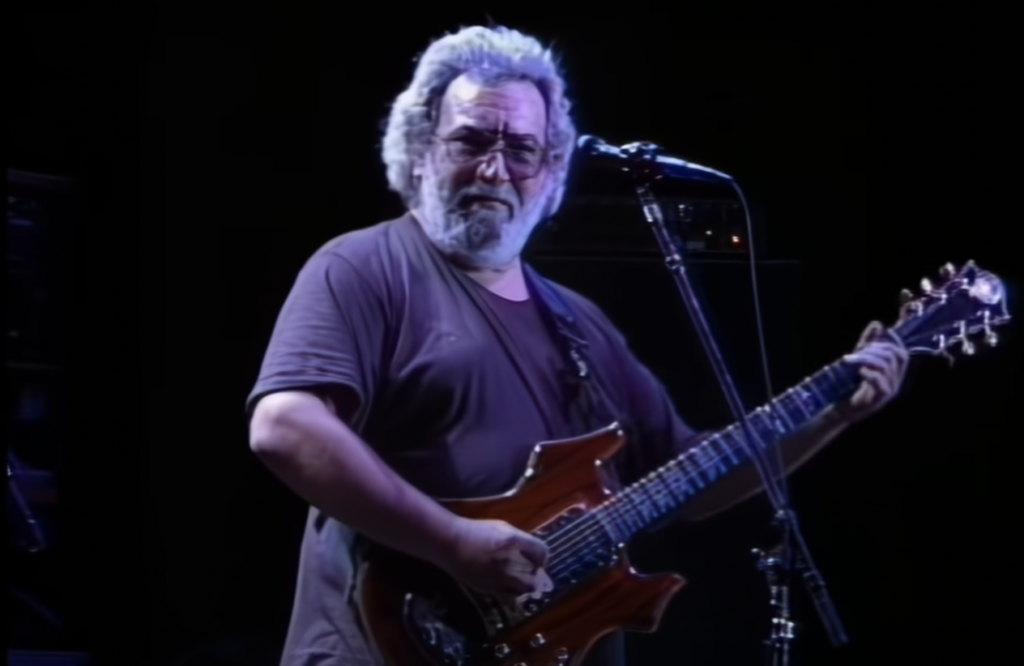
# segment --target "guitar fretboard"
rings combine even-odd
[[[624,543],[638,533],[660,522],[698,494],[748,460],[742,424],[737,423],[704,439],[701,443],[615,495],[593,513],[615,542]],[[828,366],[745,417],[756,436],[763,450],[775,446],[779,441],[811,421],[829,406],[851,395],[860,382],[857,366],[840,361]]]

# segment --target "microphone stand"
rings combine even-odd
[[[28,502],[21,492],[17,484],[16,473],[19,467],[12,453],[8,451],[7,464],[8,490],[16,511],[30,537],[26,546],[28,552],[35,553],[45,549],[47,545],[47,539],[39,523],[32,512]]]
[[[661,208],[652,192],[652,183],[666,174],[667,169],[657,162],[658,147],[649,143],[633,143],[622,147],[623,168],[633,176],[645,217],[651,226],[686,307],[735,420],[743,430],[746,453],[758,471],[774,510],[773,524],[780,533],[780,543],[768,553],[753,551],[759,558],[758,568],[767,576],[773,612],[771,636],[767,641],[769,666],[788,666],[795,625],[790,619],[789,584],[792,571],[798,570],[833,646],[838,647],[846,644],[848,640],[821,575],[814,566],[808,547],[800,531],[797,519],[779,479],[785,470],[778,470],[779,478],[770,473],[771,465],[763,445],[746,419],[741,401],[702,311],[688,277],[681,249],[672,240],[667,230]]]

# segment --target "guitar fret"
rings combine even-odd
[[[833,367],[829,366],[820,371],[816,377],[815,388],[818,391],[824,402],[829,403],[833,402],[836,392],[836,382],[832,373]]]
[[[708,484],[713,483],[718,476],[714,459],[709,453],[705,445],[703,443],[691,449],[691,454],[701,475],[702,475]]]
[[[723,441],[724,445],[728,447],[734,457],[738,460],[737,464],[748,459],[747,454],[742,445],[742,441],[739,437],[739,426],[733,425],[719,434],[719,438]]]
[[[639,493],[644,499],[642,514],[644,518],[648,522],[652,522],[663,515],[666,509],[663,505],[666,500],[653,488],[654,482],[654,476],[648,475],[637,487]]]
[[[683,469],[689,479],[696,483],[699,489],[703,489],[705,485],[699,474],[699,469],[694,465],[694,461],[690,458],[689,453],[683,455],[679,460],[680,465]]]
[[[649,499],[651,517],[649,522],[655,522],[662,517],[672,511],[674,507],[678,505],[677,500],[663,488],[657,472],[651,472],[642,483],[644,487],[644,493]]]
[[[813,382],[808,385],[808,390],[812,395],[814,399],[814,412],[818,413],[829,404],[828,396],[822,385],[824,382],[821,375],[815,377]]]
[[[860,374],[859,369],[847,364],[843,363],[830,366],[834,381],[837,387],[837,392],[834,397],[833,402],[841,400],[851,395],[860,383]]]
[[[692,485],[680,459],[677,459],[664,468],[663,482],[671,489],[673,496],[678,498],[680,502],[685,501],[690,496],[696,495],[697,491]]]
[[[821,395],[815,390],[812,380],[808,380],[799,385],[797,396],[804,410],[811,414],[817,414],[822,408],[817,403]]]
[[[629,496],[618,498],[618,503],[613,505],[612,511],[616,525],[623,535],[632,533],[632,527],[628,519],[628,513],[624,509],[624,504],[630,500]]]
[[[775,410],[772,411],[776,419],[779,430],[785,434],[789,434],[796,431],[806,423],[806,419],[787,410],[780,402]]]
[[[780,396],[780,403],[784,406],[784,410],[790,414],[796,414],[796,420],[801,421],[805,421],[811,417],[812,413],[806,410],[796,394],[794,389],[790,389]]]
[[[610,515],[610,512],[602,511],[595,511],[593,514],[606,536],[614,542],[619,542],[624,538],[626,533],[619,530],[614,520],[614,517]]]
[[[832,394],[836,393],[837,383],[834,374],[836,367],[831,365],[823,368],[819,375],[822,380],[819,385],[819,387],[826,398],[834,396]]]
[[[717,446],[719,451],[716,456],[720,462],[720,466],[724,472],[729,472],[729,465],[726,464],[726,458],[733,468],[741,463],[737,457],[736,452],[718,435],[710,436],[706,441],[707,445],[714,451],[714,447]]]
[[[727,474],[739,463],[731,449],[727,447],[720,437],[710,437],[707,442],[709,448],[713,453],[718,462],[718,466],[721,470],[723,475]]]
[[[625,524],[620,513],[618,505],[613,503],[610,508],[606,513],[606,517],[610,520],[613,529],[616,535],[616,540],[624,540],[629,533],[628,525]]]
[[[688,495],[695,494],[684,475],[675,462],[674,462],[659,471],[657,475],[661,482],[667,488],[672,498],[681,503],[685,501]]]
[[[619,493],[604,507],[602,521],[607,531],[616,533],[615,537],[622,541],[671,513],[708,486],[749,459],[744,428],[740,421],[710,436],[696,446]],[[807,423],[829,405],[849,394],[859,381],[853,366],[839,363],[828,366],[744,417],[764,451]]]
[[[799,427],[799,419],[795,419],[782,401],[780,395],[780,399],[773,401],[769,407],[769,413],[775,424],[775,428],[778,432],[783,433],[791,432],[795,430]]]
[[[777,425],[768,410],[762,407],[757,409],[753,414],[754,418],[750,420],[752,429],[754,432],[762,449],[764,449],[774,444],[778,439],[781,433],[777,430]]]
[[[623,517],[626,524],[629,529],[634,530],[639,529],[643,527],[643,522],[640,517],[641,513],[639,499],[636,492],[627,494],[624,498],[625,502],[622,508]]]

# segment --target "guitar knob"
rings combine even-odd
[[[509,647],[505,644],[498,644],[495,648],[495,655],[500,658],[506,657],[511,651]]]
[[[569,653],[567,649],[563,647],[557,649],[556,653],[556,657],[559,663],[566,663],[569,658]]]
[[[540,634],[536,634],[530,641],[531,647],[535,648],[539,648],[545,644],[545,638]]]

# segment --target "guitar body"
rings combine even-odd
[[[558,587],[539,608],[525,609],[518,603],[513,607],[470,593],[441,571],[419,560],[371,545],[360,573],[358,589],[362,621],[380,657],[390,666],[565,666],[580,664],[590,647],[602,636],[618,630],[655,632],[668,602],[685,582],[677,575],[644,576],[633,571],[621,546],[608,560],[591,567],[576,585]],[[600,467],[624,445],[624,436],[617,424],[582,438],[539,444],[524,475],[514,491],[500,497],[443,502],[453,513],[473,519],[499,519],[542,538],[610,497]]]

